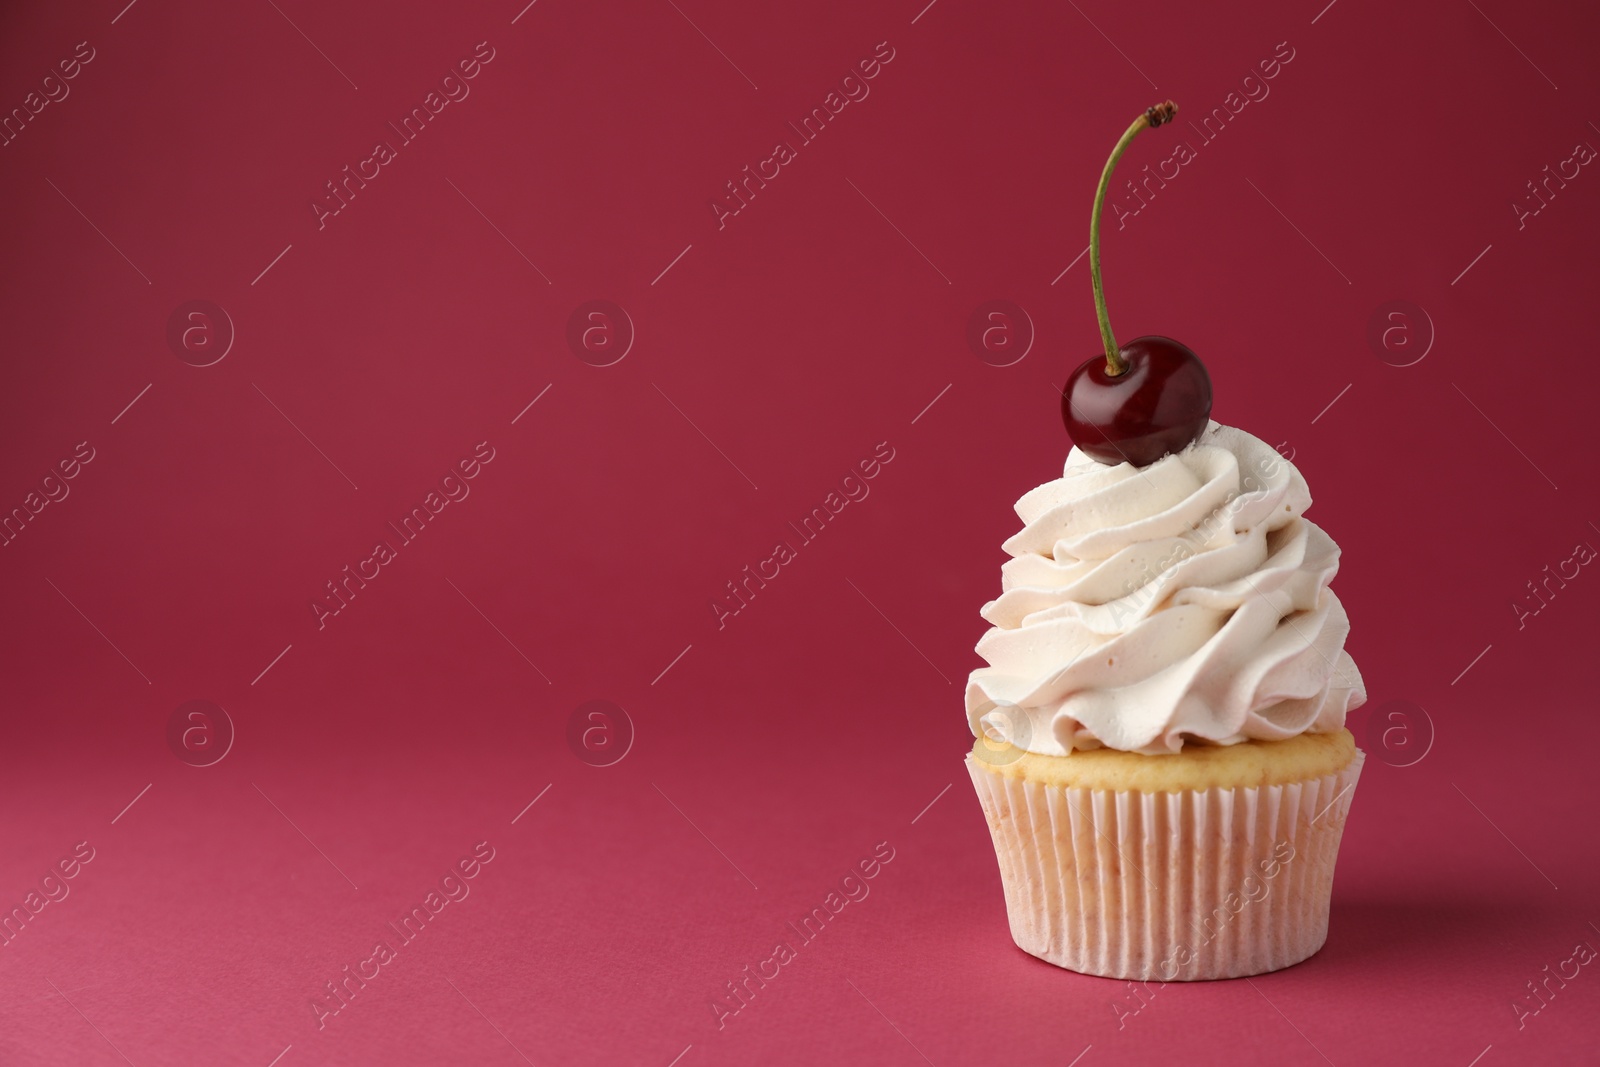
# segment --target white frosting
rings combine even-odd
[[[1074,749],[1106,747],[1152,754],[1176,752],[1187,742],[1226,744],[1340,730],[1348,711],[1366,701],[1360,674],[1343,647],[1350,623],[1329,583],[1338,570],[1339,549],[1321,529],[1301,516],[1312,502],[1304,477],[1271,447],[1247,433],[1212,422],[1196,444],[1142,468],[1105,465],[1072,448],[1062,477],[1026,493],[1015,507],[1025,527],[1006,542],[1001,595],[980,612],[993,625],[976,647],[990,666],[971,673],[965,696],[971,729],[1038,754],[1063,755]]]

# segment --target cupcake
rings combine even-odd
[[[966,763],[993,837],[1013,940],[1028,953],[1076,972],[1125,979],[1167,981],[1240,977],[1284,968],[1312,956],[1325,942],[1335,858],[1363,758],[1343,722],[1366,697],[1360,675],[1344,648],[1349,619],[1329,584],[1338,570],[1339,548],[1303,514],[1312,503],[1307,484],[1293,464],[1251,434],[1210,421],[1210,379],[1194,353],[1168,338],[1146,337],[1118,347],[1112,337],[1100,286],[1097,221],[1111,169],[1136,132],[1171,118],[1171,102],[1147,111],[1122,137],[1102,177],[1091,234],[1091,273],[1106,352],[1077,368],[1063,391],[1063,413],[1074,442],[1061,477],[1026,493],[1015,507],[1024,527],[1006,542],[1001,595],[980,612],[992,626],[976,647],[989,666],[971,672],[964,700],[975,743]]]

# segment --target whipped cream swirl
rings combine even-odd
[[[1350,623],[1329,583],[1338,570],[1339,549],[1321,529],[1301,516],[1312,502],[1305,479],[1286,459],[1254,436],[1213,422],[1195,444],[1145,467],[1103,465],[1073,448],[1062,477],[1028,492],[1015,506],[1025,528],[1003,544],[1002,595],[981,610],[992,626],[976,647],[990,666],[972,672],[965,695],[971,730],[1032,752],[1053,755],[1100,747],[1152,754],[1178,752],[1185,743],[1229,744],[1341,729],[1347,712],[1366,701],[1360,674],[1343,647]]]

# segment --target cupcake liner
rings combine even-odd
[[[1284,785],[1160,793],[1119,792],[1047,785],[999,773],[968,754],[968,769],[989,824],[1000,869],[1012,935],[1018,946],[1032,955],[1076,972],[1120,979],[1172,981],[1244,977],[1288,967],[1313,955],[1326,940],[1332,880],[1339,842],[1364,758],[1360,750],[1345,768],[1327,776]]]

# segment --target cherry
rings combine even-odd
[[[1148,109],[1132,123],[1113,149],[1100,178],[1091,218],[1090,262],[1092,289],[1105,353],[1080,365],[1070,376],[1062,393],[1062,416],[1069,434],[1079,449],[1102,463],[1144,466],[1197,440],[1208,425],[1212,402],[1210,378],[1199,358],[1187,347],[1167,337],[1146,336],[1119,347],[1112,332],[1102,286],[1100,256],[1100,223],[1106,191],[1114,168],[1131,141],[1141,130],[1171,121],[1178,109],[1171,100]]]
[[[1163,336],[1138,337],[1118,350],[1127,370],[1111,376],[1104,358],[1097,355],[1079,366],[1070,377],[1062,395],[1062,415],[1070,436],[1079,449],[1100,462],[1114,465],[1125,461],[1142,467],[1197,440],[1208,424],[1212,400],[1210,377],[1198,357],[1183,344]]]

